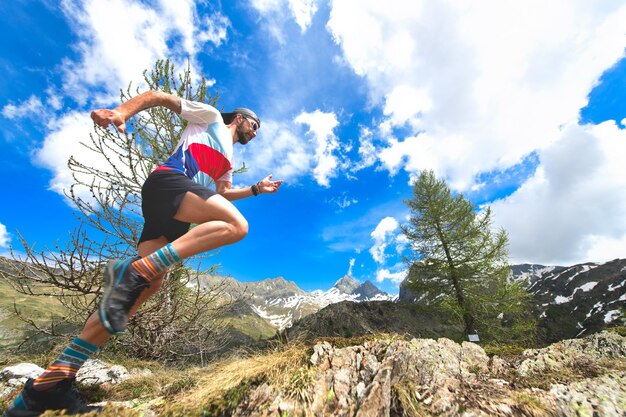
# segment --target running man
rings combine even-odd
[[[240,241],[248,234],[248,222],[230,201],[277,192],[283,181],[273,181],[271,174],[252,186],[236,189],[232,188],[232,165],[233,144],[238,143],[244,145],[256,137],[261,121],[253,111],[239,107],[228,113],[221,113],[210,105],[191,101],[158,91],[148,91],[131,99],[112,110],[106,109],[95,110],[90,114],[94,122],[104,128],[115,126],[119,132],[125,132],[127,120],[143,110],[157,106],[163,106],[175,112],[188,122],[174,153],[150,174],[142,187],[143,230],[138,243],[138,258],[109,261],[104,272],[105,289],[98,309],[87,321],[82,331],[62,353],[40,376],[27,382],[22,392],[6,412],[7,417],[37,416],[49,409],[67,409],[70,414],[90,412],[95,409],[84,403],[73,383],[82,364],[102,346],[111,336],[125,331],[129,319],[146,300],[160,288],[169,266],[188,257]],[[190,223],[198,225],[190,230]]]

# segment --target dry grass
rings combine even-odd
[[[164,411],[164,415],[203,415],[203,411],[213,406],[222,409],[223,401],[237,402],[239,396],[244,394],[250,388],[264,382],[282,387],[288,384],[292,379],[292,375],[299,372],[306,362],[308,350],[306,346],[299,344],[283,345],[271,351],[253,354],[249,353],[239,358],[231,358],[225,359],[193,372],[196,382],[194,390],[182,391],[171,400]],[[242,391],[238,396],[237,389]]]
[[[123,365],[150,368],[154,374],[150,376],[132,378],[116,385],[105,385],[94,388],[79,387],[87,402],[109,401],[107,402],[130,401],[141,403],[161,398],[160,404],[153,404],[151,408],[161,416],[197,416],[228,415],[241,400],[249,389],[263,382],[293,391],[295,397],[304,396],[310,370],[307,364],[309,353],[307,346],[299,344],[285,344],[268,351],[239,353],[237,357],[226,358],[203,368],[197,367],[177,370],[163,367],[151,362],[136,362],[120,363]],[[111,417],[129,417],[138,415],[138,409],[129,409],[120,405],[108,404],[98,416]],[[65,415],[59,412],[49,411],[44,415],[51,416]],[[11,401],[0,405],[0,414]]]

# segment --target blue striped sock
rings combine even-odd
[[[70,344],[59,356],[56,360],[52,362],[46,370],[33,381],[33,388],[39,391],[44,391],[53,387],[59,382],[65,379],[74,378],[76,374],[85,361],[98,350],[98,347],[77,337]]]
[[[147,280],[150,281],[171,265],[181,260],[176,250],[171,243],[170,243],[148,256],[138,260],[132,263],[131,266],[138,274]]]

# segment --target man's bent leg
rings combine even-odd
[[[182,259],[204,252],[235,243],[244,238],[248,232],[248,224],[246,220],[233,204],[218,194],[205,200],[195,194],[187,193],[180,205],[175,217],[176,220],[193,223],[197,225],[184,235],[173,241],[172,245]]]

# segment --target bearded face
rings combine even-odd
[[[236,125],[236,130],[237,140],[240,144],[245,145],[255,136],[255,132],[249,121],[243,116],[240,123]]]
[[[237,125],[236,130],[237,140],[240,144],[244,145],[246,144],[250,141],[251,137],[246,130],[247,130],[245,126],[245,119],[244,121],[243,119],[241,123]]]

